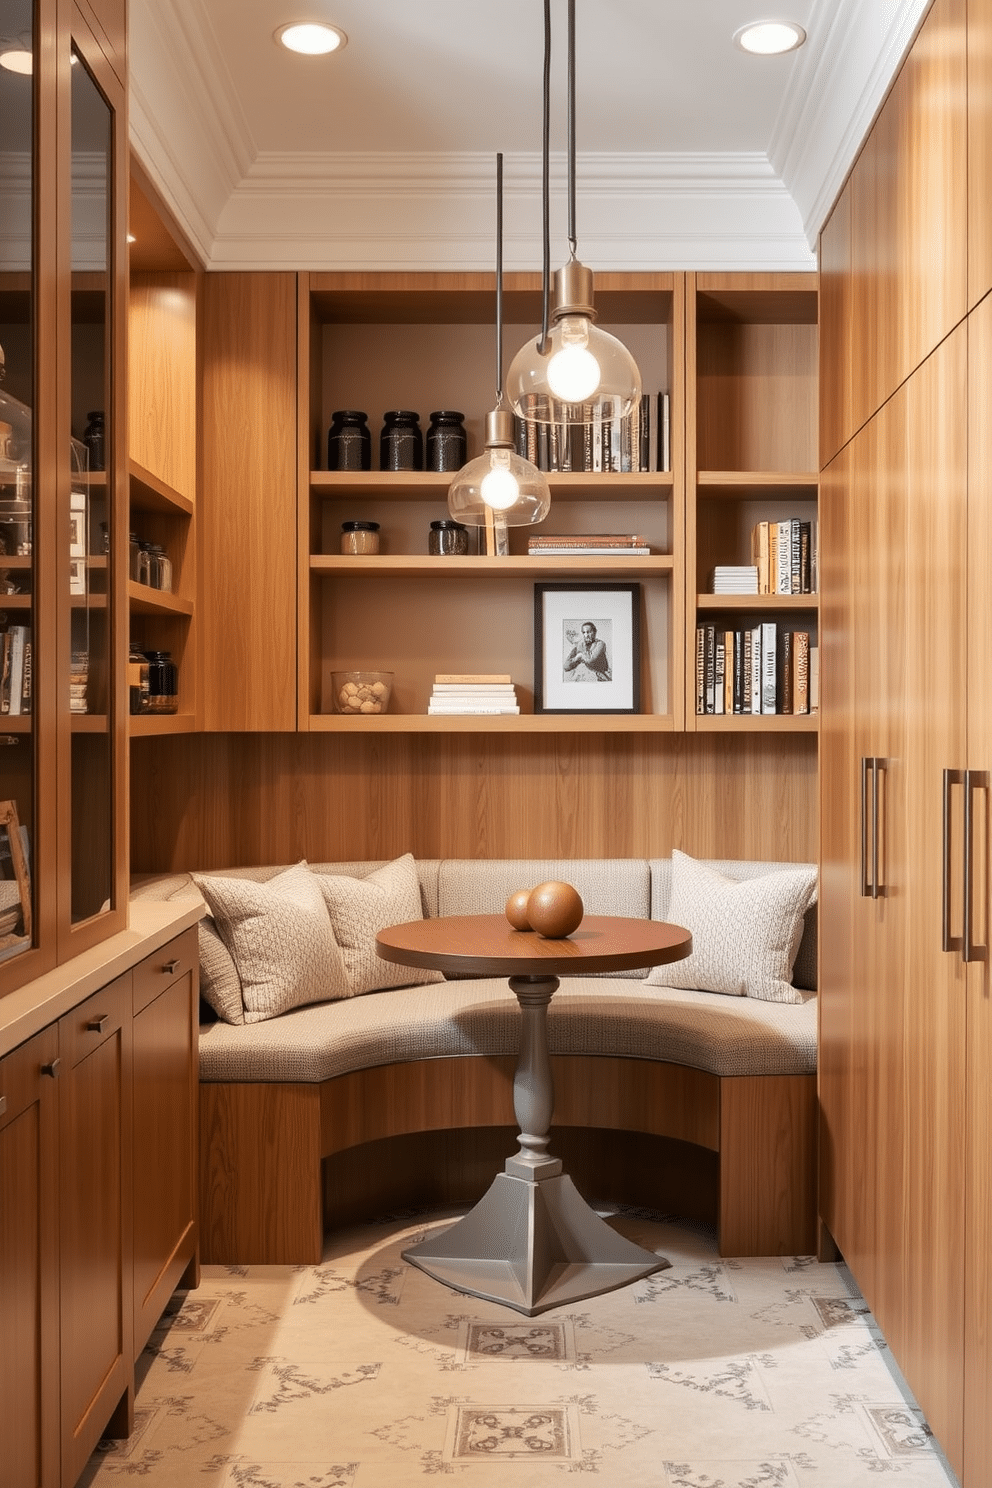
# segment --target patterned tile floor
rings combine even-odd
[[[126,1443],[101,1443],[81,1481],[82,1488],[121,1488],[128,1479],[159,1488],[395,1488],[445,1474],[468,1488],[544,1488],[569,1474],[592,1473],[607,1488],[854,1488],[887,1480],[914,1488],[954,1488],[955,1483],[846,1269],[805,1258],[720,1260],[711,1231],[634,1210],[610,1219],[624,1235],[672,1260],[672,1266],[624,1289],[532,1318],[452,1291],[403,1261],[400,1251],[446,1221],[439,1215],[399,1218],[332,1236],[320,1267],[206,1267],[199,1291],[178,1295],[140,1362],[135,1432]]]

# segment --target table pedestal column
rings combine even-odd
[[[586,1204],[547,1147],[554,1101],[546,1022],[548,1005],[559,984],[557,976],[514,977],[508,981],[520,1004],[522,1016],[521,1049],[514,1081],[514,1109],[520,1129],[519,1148],[472,1211],[444,1232],[402,1252],[407,1259],[432,1276],[462,1292],[499,1302],[529,1316],[628,1284],[671,1264],[665,1259],[622,1238]]]

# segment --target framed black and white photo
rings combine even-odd
[[[640,706],[640,657],[639,634],[640,584],[619,583],[535,584],[535,669],[534,704],[536,713],[638,713]]]

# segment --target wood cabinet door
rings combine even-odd
[[[57,1029],[52,1026],[0,1060],[0,1357],[0,1438],[3,1460],[2,1477],[6,1488],[55,1488],[59,1481],[58,1399],[58,1257],[57,1084],[54,1076],[58,1047]]]
[[[988,186],[992,165],[992,0],[968,0],[967,13],[968,183],[968,304],[972,308],[992,287],[992,206]]]
[[[967,328],[961,327],[943,342],[906,386],[908,459],[907,506],[905,771],[906,841],[905,901],[907,937],[903,982],[905,1002],[901,1029],[893,1029],[892,1060],[899,1074],[890,1094],[904,1135],[902,1182],[890,1188],[891,1148],[886,1153],[886,1202],[893,1234],[901,1231],[901,1247],[891,1254],[904,1279],[900,1313],[882,1327],[955,1471],[961,1470],[964,1325],[963,1295],[966,1005],[964,967],[960,955],[943,951],[944,857],[943,770],[962,768],[966,757],[967,566]],[[951,816],[951,844],[960,843],[960,828]]]
[[[197,1250],[195,1150],[195,1118],[198,1090],[197,1041],[198,1028],[197,933],[191,929],[140,964],[133,972],[132,1088],[133,1180],[134,1347],[137,1357]]]
[[[965,1285],[965,1425],[963,1482],[969,1487],[983,1483],[992,1457],[992,1158],[992,962],[989,952],[967,964],[967,1070]],[[986,299],[971,315],[968,328],[969,346],[968,659],[968,766],[976,771],[992,771],[992,740],[988,726],[992,715],[992,675],[988,662],[992,634],[989,581],[992,566],[992,425],[988,416],[992,400],[992,299]],[[976,942],[988,948],[992,920],[989,863],[992,846],[988,789],[976,793],[975,836],[970,859]],[[992,4],[980,6],[992,28]]]
[[[62,1481],[74,1484],[102,1435],[128,1435],[133,1407],[133,1362],[130,1287],[123,1284],[130,1271],[131,1140],[130,1135],[131,976],[128,972],[60,1019],[60,1261]]]

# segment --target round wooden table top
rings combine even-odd
[[[648,967],[680,960],[691,953],[691,932],[680,926],[638,918],[585,915],[577,930],[564,939],[547,939],[532,931],[516,931],[502,914],[431,918],[392,926],[380,931],[376,939],[377,950],[384,959],[400,964],[475,975],[544,976],[567,974],[591,974]]]

